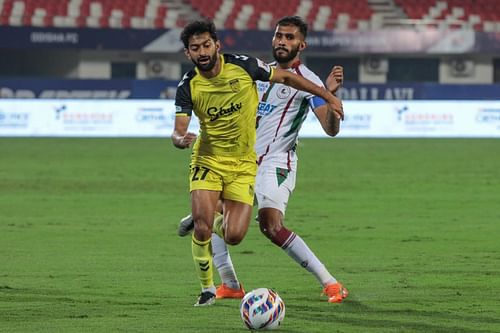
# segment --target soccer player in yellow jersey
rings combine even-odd
[[[191,207],[194,224],[194,230],[192,238],[192,254],[202,289],[195,306],[212,305],[215,300],[211,248],[212,228],[230,245],[239,244],[246,234],[250,222],[254,193],[254,186],[257,167],[255,148],[256,132],[255,128],[256,112],[259,101],[255,81],[269,81],[288,85],[296,89],[306,91],[324,99],[329,109],[339,118],[343,118],[342,103],[327,90],[302,77],[288,71],[270,67],[260,60],[246,55],[221,54],[215,27],[211,21],[202,20],[189,23],[181,33],[185,54],[195,65],[194,69],[185,74],[178,86],[175,102],[176,108],[176,116],[172,141],[175,146],[182,149],[190,147],[194,143],[190,167],[190,181]],[[193,111],[200,121],[200,131],[198,135],[187,131]],[[215,218],[217,202],[222,198],[224,215]]]

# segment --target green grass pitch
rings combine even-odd
[[[316,280],[261,235],[256,224],[252,222],[246,239],[231,252],[240,278],[247,290],[259,287],[271,287],[281,295],[286,305],[286,316],[279,332],[311,332],[445,332],[453,333],[500,332],[500,139],[303,139],[299,148],[299,172],[297,186],[288,208],[286,224],[304,238],[335,276],[347,286],[351,296],[342,304],[328,304],[320,295],[321,290]],[[199,288],[190,252],[190,239],[176,236],[177,221],[189,212],[187,173],[190,151],[175,150],[168,139],[95,139],[1,138],[0,146],[0,332],[247,332],[240,319],[238,300],[223,300],[208,308],[193,308]]]

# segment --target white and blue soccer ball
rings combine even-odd
[[[252,330],[270,330],[278,328],[283,320],[285,315],[285,305],[283,301],[277,293],[271,289],[267,288],[258,288],[247,293],[242,300],[240,306],[240,315],[245,325]]]

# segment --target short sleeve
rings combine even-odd
[[[190,82],[190,78],[189,73],[184,75],[183,79],[179,83],[176,93],[175,100],[175,104],[176,116],[191,116],[193,111],[193,104],[191,95]]]
[[[321,106],[326,104],[325,100],[322,98],[317,96],[313,96],[308,100],[310,106],[313,110]]]
[[[322,98],[318,96],[313,95],[309,93],[306,93],[306,98],[308,101],[310,106],[313,110],[321,106],[326,104],[326,101]],[[309,70],[308,69],[304,70],[303,68],[303,73],[300,73],[300,75],[304,76],[304,77],[317,85],[321,87],[324,87],[324,85],[320,78],[315,74]]]
[[[228,63],[232,63],[237,65],[243,68],[249,75],[254,81],[269,81],[272,76],[274,69],[266,63],[260,59],[245,55],[225,54],[225,61]]]

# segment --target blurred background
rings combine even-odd
[[[218,28],[224,52],[249,54],[271,62],[271,42],[275,22],[285,15],[300,15],[309,23],[308,47],[302,55],[303,62],[324,79],[333,65],[344,65],[345,83],[339,94],[344,101],[347,116],[340,135],[348,137],[500,137],[500,0],[153,0],[0,0],[0,136],[129,136],[170,136],[173,123],[173,101],[178,81],[193,65],[185,58],[179,38],[180,31],[187,22],[203,17],[212,18]],[[320,136],[322,131],[312,116],[303,126],[302,136]]]

